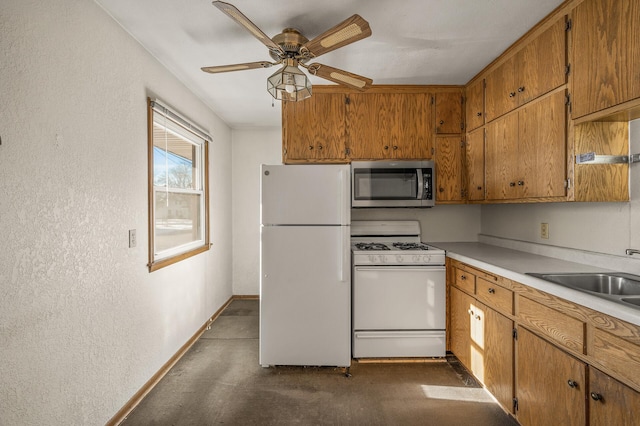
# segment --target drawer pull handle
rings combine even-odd
[[[590,394],[591,398],[595,401],[601,401],[603,399],[602,395],[595,392],[591,392]]]
[[[488,291],[489,294],[495,294],[495,289],[493,288],[489,288]]]
[[[569,387],[574,388],[578,387],[578,383],[576,381],[569,379],[567,383],[568,383]]]

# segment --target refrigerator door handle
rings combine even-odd
[[[349,227],[345,226],[341,226],[341,247],[338,251],[339,255],[338,263],[339,271],[339,278],[338,276],[340,282],[345,282],[347,277],[346,276],[345,271],[350,268],[350,236]]]
[[[345,226],[346,211],[347,205],[346,207],[345,186],[346,178],[345,180],[346,170],[339,170],[338,186],[339,184],[338,192],[340,199],[340,224]]]

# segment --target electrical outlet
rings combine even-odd
[[[129,231],[129,248],[137,247],[136,246],[137,242],[136,229],[132,229],[130,230]]]
[[[541,223],[540,234],[541,238],[544,239],[549,239],[549,224],[547,223]]]

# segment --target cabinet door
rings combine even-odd
[[[391,95],[398,100],[399,109],[394,121],[398,124],[395,128],[396,133],[392,139],[396,143],[392,146],[399,146],[393,152],[394,158],[403,159],[415,159],[420,160],[427,159],[431,159],[434,146],[433,137],[434,132],[432,94],[428,93],[405,93]]]
[[[613,106],[640,96],[640,0],[586,0],[575,7],[572,28],[572,69],[573,77],[572,100],[572,113],[575,118]]]
[[[586,365],[549,343],[523,328],[519,326],[517,339],[516,374],[517,419],[522,426],[573,425],[585,426],[586,422],[586,406],[585,402],[586,392]]]
[[[517,107],[517,86],[515,74],[515,63],[516,57],[513,56],[486,76],[485,99],[485,103],[486,121],[489,122]]]
[[[314,161],[323,160],[333,160],[337,162],[346,162],[346,115],[345,96],[341,94],[327,94],[319,93],[303,101],[297,102],[283,102],[283,130],[284,162],[304,160]]]
[[[466,130],[469,131],[476,129],[484,124],[484,80],[479,80],[466,88],[465,117],[466,115]]]
[[[462,132],[462,92],[440,92],[435,94],[435,118],[436,134],[453,134]]]
[[[370,159],[380,159],[391,158],[393,147],[391,143],[391,136],[393,132],[393,128],[396,124],[393,118],[398,107],[389,96],[377,93],[360,93],[349,95],[349,102],[347,106],[348,138],[349,142],[350,158],[359,160]]]
[[[479,129],[467,134],[465,146],[466,150],[465,158],[466,162],[467,186],[467,200],[472,201],[485,200],[485,152],[484,141],[485,129]]]
[[[592,367],[589,370],[589,421],[590,426],[604,426],[615,425],[636,426],[640,425],[640,417],[638,416],[637,409],[640,405],[640,394],[634,390]]]
[[[463,146],[461,136],[438,136],[436,139],[436,154],[435,158],[436,176],[436,183],[437,187],[436,194],[436,202],[451,201],[463,201],[463,195],[462,180],[463,175],[462,170],[462,154]]]
[[[427,93],[365,93],[349,95],[349,103],[347,109],[348,134],[350,154],[350,159],[384,159],[388,158],[409,159],[428,159],[432,158],[433,138],[433,123],[431,99],[431,95]]]
[[[473,298],[455,287],[450,287],[450,313],[451,319],[450,342],[451,350],[454,354],[465,367],[471,370],[471,353],[472,349],[471,336],[471,326],[473,319],[471,315],[471,307],[474,302]]]
[[[566,82],[566,51],[565,47],[566,43],[565,18],[563,17],[525,46],[516,56],[517,93],[518,105],[522,105],[560,86]]]
[[[513,327],[513,321],[490,308],[480,305],[484,310],[484,384],[486,387],[503,406],[507,410],[511,411],[513,406],[512,402],[514,394],[513,377],[513,356],[514,342],[512,337]]]
[[[566,139],[565,134],[566,118],[565,94],[562,90],[538,102],[533,103],[519,110],[518,117],[518,141],[519,145],[518,154],[519,171],[516,183],[519,192],[518,196],[523,198],[536,197],[561,197],[566,195],[565,183],[566,175]]]
[[[514,113],[503,117],[488,124],[486,128],[485,160],[486,196],[488,200],[508,199],[517,198],[517,193],[516,180],[518,172],[518,114]]]

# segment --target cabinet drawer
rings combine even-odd
[[[456,268],[456,276],[455,285],[459,288],[465,291],[470,294],[474,294],[475,292],[476,276],[466,271]]]
[[[532,330],[542,334],[550,338],[558,344],[581,354],[585,354],[585,323],[567,315],[521,296],[518,299],[518,309],[517,315],[520,322]]]
[[[596,328],[593,332],[593,342],[591,354],[598,363],[615,373],[620,377],[625,379],[640,387],[640,346],[621,338]]]
[[[513,292],[486,280],[478,277],[476,280],[476,295],[477,299],[489,306],[502,313],[509,315],[513,314]]]

